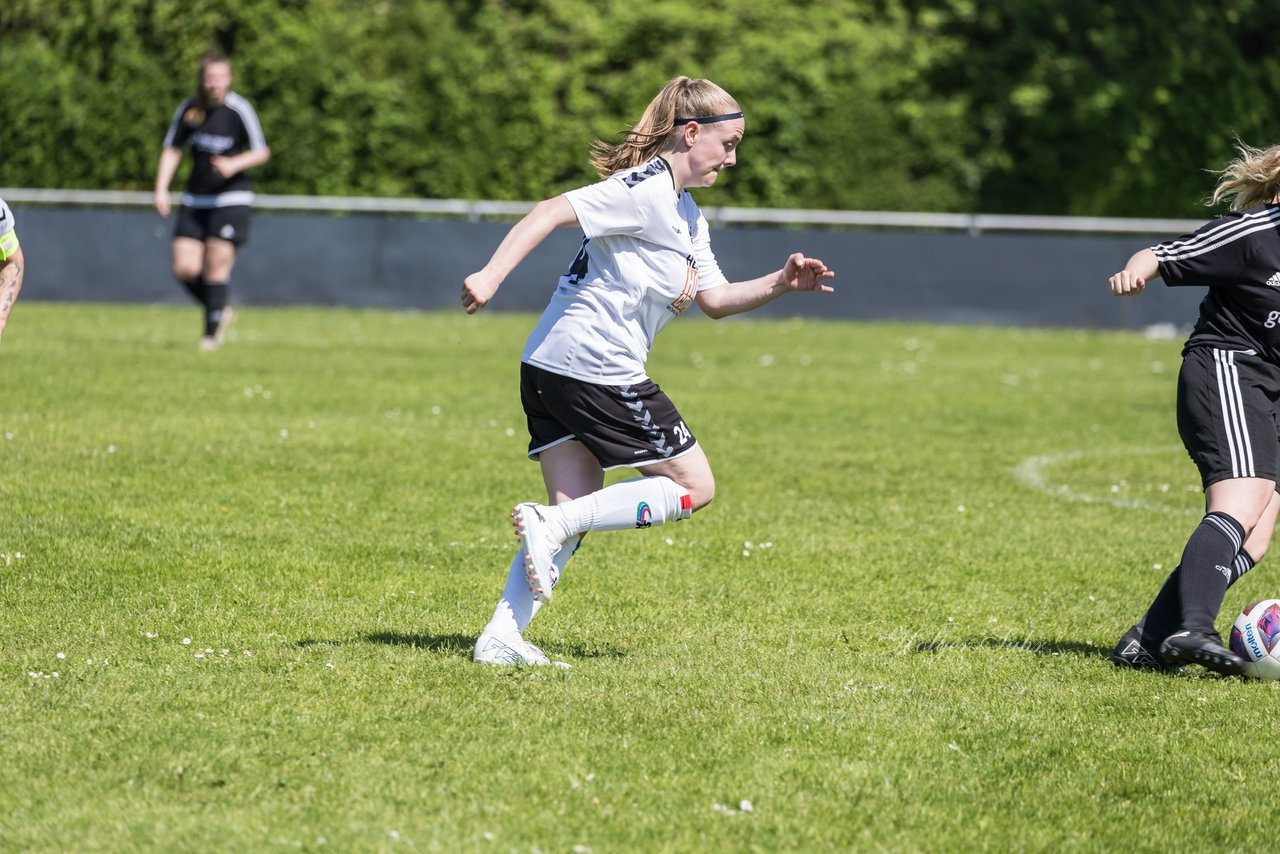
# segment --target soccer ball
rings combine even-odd
[[[1280,600],[1269,599],[1256,602],[1246,607],[1236,620],[1231,632],[1229,644],[1231,650],[1245,660],[1245,675],[1269,681],[1280,680]]]

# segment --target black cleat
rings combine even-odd
[[[1156,647],[1152,639],[1144,637],[1139,627],[1135,625],[1122,636],[1110,656],[1110,660],[1118,667],[1139,670],[1151,670],[1163,672],[1179,672],[1183,666],[1168,664],[1152,651]]]
[[[1243,675],[1245,663],[1243,659],[1222,645],[1220,637],[1215,633],[1183,630],[1172,635],[1161,644],[1160,653],[1163,659],[1170,664],[1182,664],[1197,663],[1215,672],[1225,675]]]

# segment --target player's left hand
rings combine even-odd
[[[835,274],[819,259],[806,257],[801,253],[794,253],[788,257],[781,274],[782,282],[789,290],[833,293],[835,289],[823,283],[827,280],[834,278]]]
[[[210,158],[210,164],[214,171],[220,176],[224,178],[228,178],[236,174],[237,170],[233,159],[225,156],[215,155]]]

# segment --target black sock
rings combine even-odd
[[[1234,584],[1256,565],[1251,555],[1245,550],[1241,548],[1241,551],[1237,554],[1233,563],[1233,575],[1228,587]]]
[[[1235,576],[1234,564],[1236,556],[1242,549],[1245,532],[1239,522],[1227,514],[1215,511],[1208,513],[1192,534],[1185,547],[1180,567],[1179,592],[1181,600],[1182,629],[1211,633],[1227,588]]]
[[[181,279],[180,282],[192,297],[199,303],[204,304],[205,300],[205,286],[203,277],[198,276],[193,279]]]
[[[1144,641],[1158,643],[1178,630],[1181,620],[1181,601],[1179,591],[1181,575],[1181,564],[1166,579],[1163,586],[1142,618],[1136,625]],[[1233,585],[1256,565],[1251,555],[1244,548],[1235,557],[1232,565],[1233,573],[1227,588]]]
[[[229,281],[205,281],[205,336],[212,336],[216,333],[229,299]]]
[[[1180,592],[1181,564],[1166,578],[1162,587],[1138,625],[1142,637],[1158,646],[1166,638],[1177,631],[1181,623],[1182,613]]]

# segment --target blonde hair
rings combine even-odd
[[[675,123],[680,118],[704,118],[740,111],[739,105],[726,91],[712,81],[681,76],[668,81],[650,103],[639,120],[630,130],[623,133],[621,143],[611,144],[598,139],[593,143],[590,162],[602,178],[645,163],[669,146],[681,130]]]
[[[1230,210],[1239,210],[1276,201],[1280,194],[1280,144],[1264,149],[1253,148],[1237,140],[1236,146],[1239,156],[1219,172],[1219,182],[1209,202],[1215,204],[1224,199],[1231,199]]]

